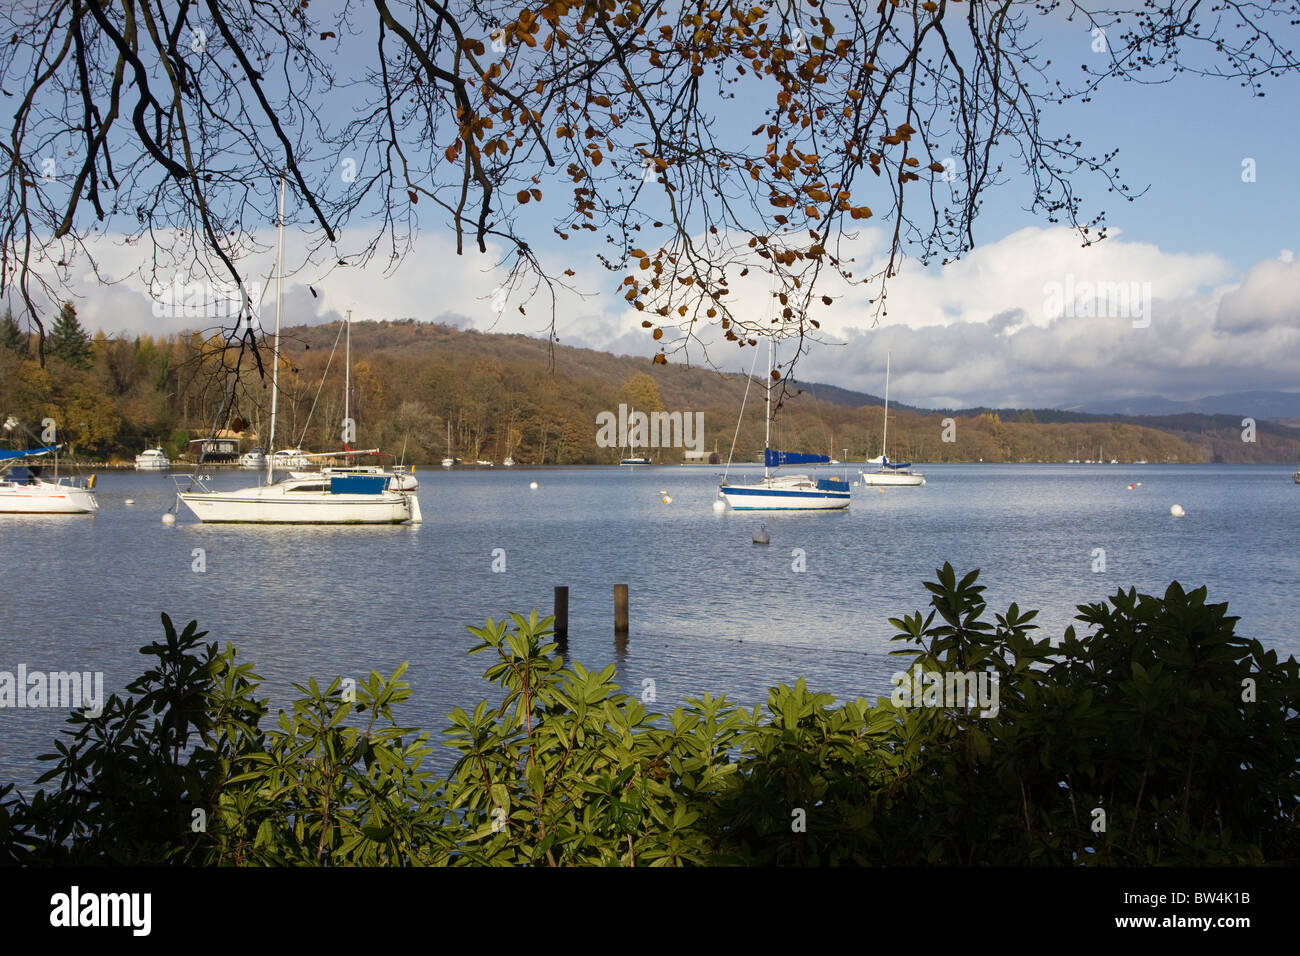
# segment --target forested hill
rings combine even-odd
[[[449,453],[462,459],[554,464],[613,463],[627,451],[598,443],[597,416],[626,405],[641,411],[702,413],[704,437],[697,447],[726,459],[735,434],[751,356],[747,349],[727,357],[736,370],[728,373],[576,348],[518,334],[494,334],[408,320],[352,323],[351,413],[360,447],[379,447],[418,464],[433,464]],[[246,361],[229,410],[221,414],[230,378],[221,365],[232,357],[219,340],[195,335],[111,339],[82,333],[69,316],[43,370],[25,337],[0,327],[0,415],[19,419],[29,434],[47,416],[60,422],[61,436],[86,457],[128,459],[148,445],[161,444],[172,455],[215,425],[243,433],[243,448],[264,442],[270,391]],[[1242,442],[1240,423],[1215,416],[1179,416],[1175,419],[1042,421],[1032,412],[938,412],[890,407],[889,455],[900,461],[1060,461],[1098,457],[1155,463],[1221,461],[1295,462],[1300,456],[1296,431],[1260,421],[1256,442]],[[312,451],[338,449],[344,412],[344,362],[339,323],[284,330],[276,447],[300,444]],[[773,426],[774,446],[859,460],[880,454],[882,411],[873,395],[857,405],[844,403],[848,391],[814,384],[799,394],[788,393]],[[761,457],[764,421],[761,387],[751,387],[734,453],[738,461]],[[679,446],[641,449],[657,462],[676,463],[685,457]],[[25,436],[16,431],[8,443],[21,446]]]

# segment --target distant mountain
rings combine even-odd
[[[1157,416],[1193,413],[1229,415],[1254,418],[1258,420],[1300,419],[1300,392],[1268,391],[1246,391],[1205,397],[1188,401],[1171,400],[1158,396],[1152,396],[1110,401],[1101,400],[1087,404],[1079,410],[1096,414],[1115,414],[1131,416]]]
[[[814,398],[830,404],[856,408],[863,406],[883,406],[884,401],[882,397],[822,383],[812,383],[795,381],[796,388]],[[890,408],[921,413],[930,411],[919,407],[893,401]]]

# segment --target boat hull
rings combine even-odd
[[[926,484],[924,476],[919,474],[904,474],[880,472],[861,472],[863,485],[900,486],[918,486]]]
[[[284,495],[262,495],[253,489],[245,493],[181,493],[177,496],[203,523],[316,524],[396,524],[411,521],[413,516],[410,496],[389,492],[380,495],[364,494],[338,494],[294,500]]]
[[[733,510],[838,510],[850,506],[851,491],[832,491],[813,487],[801,488],[772,482],[749,485],[721,485],[719,494]]]
[[[11,514],[91,514],[99,509],[94,495],[87,489],[48,484],[46,487],[36,488],[0,489],[0,513]]]

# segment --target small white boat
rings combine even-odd
[[[918,486],[926,484],[923,474],[912,472],[910,462],[896,464],[889,461],[887,453],[888,403],[891,353],[887,353],[887,365],[884,407],[884,423],[882,431],[882,454],[875,459],[868,460],[867,464],[875,464],[879,466],[875,471],[860,470],[862,485],[867,486]]]
[[[443,468],[450,468],[454,466],[455,460],[451,458],[444,458],[441,463]]]
[[[475,463],[476,465],[484,467],[493,467],[495,462],[488,460],[477,460]]]
[[[92,492],[96,482],[96,476],[92,474],[83,484],[70,477],[46,479],[42,465],[36,464],[19,465],[14,462],[53,451],[52,447],[28,452],[0,452],[0,513],[19,514],[88,514],[98,511],[98,504]]]
[[[135,470],[165,470],[170,469],[172,463],[163,450],[159,448],[148,449],[135,457]]]
[[[512,456],[507,456],[503,462],[503,467],[512,467],[516,464]]]
[[[644,457],[621,458],[620,465],[634,466],[639,465],[651,465],[652,461],[648,458]]]
[[[239,468],[247,470],[256,470],[260,471],[266,469],[266,458],[264,450],[260,447],[256,447],[240,456],[238,463]]]
[[[921,474],[912,472],[910,463],[896,465],[886,460],[879,471],[872,472],[860,471],[862,484],[866,486],[919,486],[925,484],[925,477]]]

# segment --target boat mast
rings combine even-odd
[[[274,445],[278,390],[278,343],[281,323],[282,303],[284,202],[285,188],[285,177],[282,172],[280,187],[279,210],[279,227],[277,261],[276,323],[272,349],[273,376],[269,443],[267,447],[267,481],[269,485],[273,480]]]
[[[344,427],[346,433],[350,419],[349,410],[350,384],[350,320],[351,310],[347,310],[346,317],[346,327],[347,331],[345,359],[345,404]],[[345,450],[348,442],[344,442]]]
[[[774,352],[774,333],[769,338],[769,375],[767,379],[765,391],[765,440],[764,463],[764,479],[770,477],[770,470],[768,464],[768,452],[770,445],[771,406],[770,395],[773,382],[770,372],[773,368]]]
[[[887,352],[887,371],[885,397],[884,412],[884,425],[882,437],[882,465],[887,463],[887,438],[888,416],[888,402],[891,352]]]

